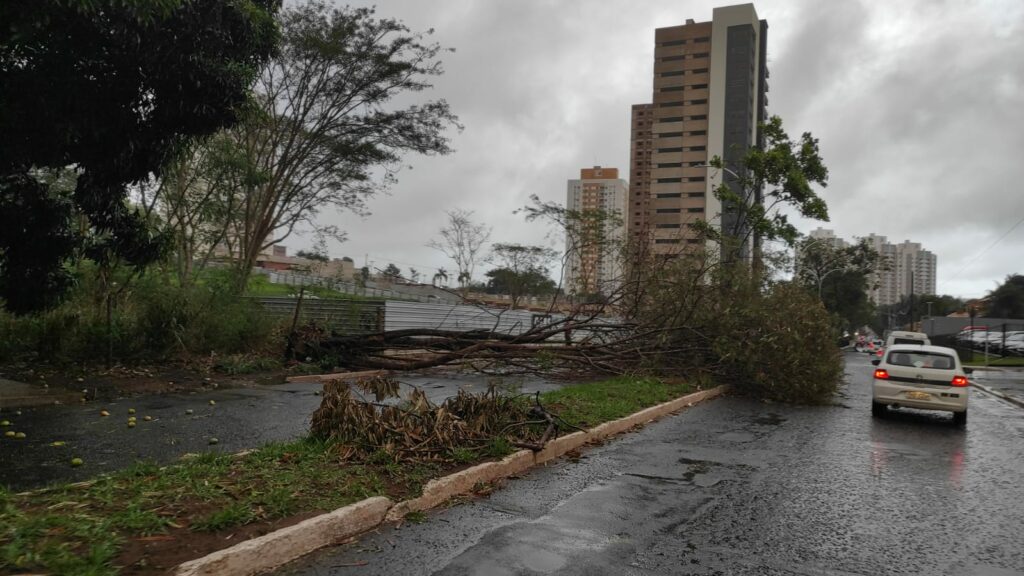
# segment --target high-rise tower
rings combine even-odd
[[[758,126],[766,117],[768,74],[765,58],[767,23],[759,18],[752,4],[714,8],[712,21],[697,23],[690,19],[684,25],[656,29],[652,104],[633,105],[630,182],[627,218],[630,238],[635,242],[651,242],[654,254],[672,255],[702,242],[690,227],[697,219],[706,220],[718,229],[734,230],[735,217],[714,198],[712,191],[724,180],[730,184],[736,179],[729,171],[742,173],[741,158],[750,148],[762,142]],[[707,162],[714,156],[721,157],[727,170],[708,169]],[[742,249],[745,254],[757,246],[747,245]],[[751,200],[761,201],[759,194]]]

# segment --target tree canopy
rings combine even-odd
[[[1024,275],[1014,274],[1008,276],[1004,282],[990,293],[987,315],[996,318],[1005,318],[1024,319]]]
[[[194,137],[209,135],[236,122],[248,97],[250,85],[275,49],[278,35],[274,18],[280,0],[230,0],[126,2],[101,0],[90,2],[6,2],[0,9],[0,134],[0,279],[0,298],[11,311],[24,312],[54,304],[72,280],[64,265],[71,259],[83,256],[99,260],[118,258],[139,266],[158,258],[163,242],[151,235],[144,219],[126,203],[127,186],[158,174],[171,153]],[[64,193],[52,189],[39,174],[72,167],[78,177],[72,192]],[[72,222],[76,215],[84,216],[85,226]]]

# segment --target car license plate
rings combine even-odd
[[[911,392],[907,392],[907,396],[909,399],[920,400],[930,400],[932,395],[928,393],[913,391],[909,391]]]

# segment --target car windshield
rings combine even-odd
[[[914,339],[910,338],[895,338],[893,344],[923,344],[923,340]]]
[[[945,354],[923,351],[901,350],[891,352],[888,356],[888,363],[897,366],[902,366],[950,370],[955,368],[955,362],[953,357]]]

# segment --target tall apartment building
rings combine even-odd
[[[741,172],[740,159],[751,148],[762,141],[758,126],[766,117],[768,74],[765,57],[767,22],[759,19],[752,4],[715,8],[711,21],[655,29],[654,72],[651,103],[632,106],[630,185],[628,207],[628,230],[632,240],[651,243],[654,254],[671,255],[701,242],[690,226],[695,220],[707,220],[714,226],[730,230],[736,215],[724,212],[712,192],[721,182],[732,183],[735,178],[727,172],[705,166],[714,155],[722,158],[726,167],[735,172]]]
[[[916,295],[936,294],[937,259],[936,255],[922,248],[921,244],[908,241],[898,244],[891,244],[885,237],[873,233],[861,238],[883,257],[888,269],[879,272],[873,283],[878,286],[869,292],[869,298],[877,305],[888,305],[898,303],[912,293]],[[831,243],[837,240],[843,245],[834,244],[834,248],[849,245],[833,235],[831,230],[819,229],[811,233],[811,237],[820,237]]]
[[[624,214],[626,209],[627,191],[626,181],[619,178],[618,168],[589,167],[581,170],[579,179],[568,180],[566,209],[581,215],[580,222],[567,232],[566,248],[568,253],[563,282],[566,292],[572,294],[609,294],[617,289],[623,273],[617,247],[622,244],[625,234]]]

